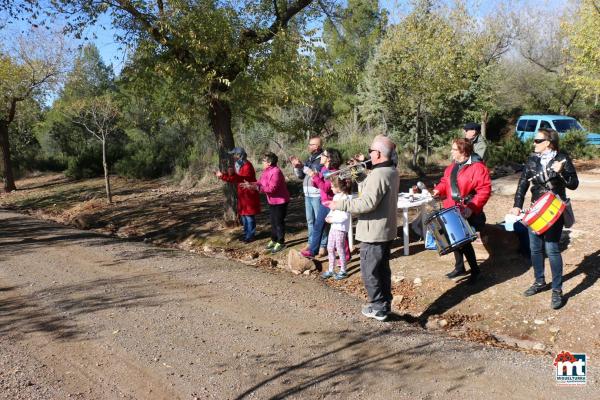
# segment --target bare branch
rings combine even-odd
[[[543,64],[527,54],[526,54],[522,51],[520,51],[521,55],[527,60],[538,66],[547,72],[554,73],[558,73],[558,70],[549,67]]]
[[[277,2],[277,0],[273,0],[274,12],[277,20],[278,19],[280,18],[280,14]]]
[[[261,30],[260,33],[254,30],[245,30],[242,34],[242,41],[248,40],[258,44],[267,42],[273,38],[281,29],[286,27],[290,20],[297,14],[312,3],[314,0],[297,0],[287,8],[284,13],[277,17],[270,27],[265,30]]]
[[[326,5],[324,4],[322,0],[318,0],[318,2],[319,6],[325,15],[327,19],[331,24],[336,32],[337,36],[339,37],[342,42],[346,42],[345,36],[342,34],[338,27],[334,17],[331,12],[327,9]]]

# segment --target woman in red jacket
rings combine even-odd
[[[244,233],[242,241],[248,243],[253,241],[256,231],[256,226],[255,215],[261,212],[260,200],[258,192],[241,184],[245,182],[256,182],[256,177],[254,167],[247,159],[247,155],[244,149],[240,147],[236,147],[228,153],[233,155],[235,162],[235,169],[230,169],[229,173],[224,173],[219,171],[215,173],[217,177],[227,182],[235,183],[237,188],[237,211],[243,225]]]
[[[473,146],[468,140],[461,138],[453,140],[451,153],[453,161],[446,169],[440,183],[434,188],[433,195],[442,198],[444,208],[459,206],[462,214],[476,231],[480,231],[485,224],[486,219],[483,208],[491,196],[491,181],[488,169],[480,159],[472,158]],[[451,278],[467,275],[463,257],[467,258],[471,271],[470,282],[474,282],[480,273],[473,247],[470,242],[454,251],[456,261],[454,270],[446,275]],[[458,193],[452,190],[454,180],[458,189]]]

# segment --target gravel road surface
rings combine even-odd
[[[186,252],[153,247],[139,242],[126,242],[0,210],[0,399],[270,399],[282,398],[405,399],[505,399],[598,398],[598,369],[589,361],[588,385],[577,387],[560,387],[555,384],[551,356],[536,356],[473,344],[424,331],[398,318],[384,324],[359,315],[361,304],[355,299],[306,276],[293,276],[278,270],[258,269],[226,260],[210,259]]]

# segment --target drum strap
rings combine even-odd
[[[451,172],[450,178],[451,190],[451,195],[452,199],[456,202],[462,202],[463,200],[460,194],[460,191],[458,187],[457,178],[458,173],[461,168],[462,165],[457,163],[456,162]]]

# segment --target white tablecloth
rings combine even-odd
[[[413,201],[410,201],[408,193],[399,193],[397,207],[402,210],[403,216],[403,239],[404,255],[409,256],[409,233],[408,210],[411,208],[420,208],[420,212],[422,228],[422,232],[425,233],[424,221],[423,219],[425,214],[424,210],[424,206],[434,201],[430,194],[413,194]]]
[[[410,201],[408,193],[399,193],[398,198],[398,202],[397,204],[398,208],[410,208],[419,207],[425,204],[427,204],[433,201],[433,199],[430,195],[426,195],[418,194],[413,195],[413,201]]]

